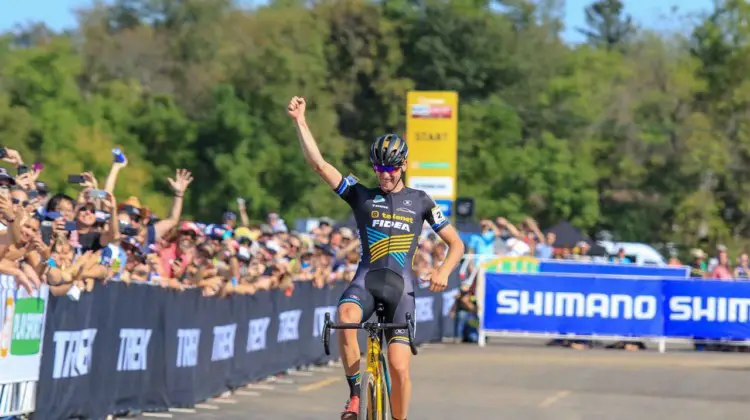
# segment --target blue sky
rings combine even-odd
[[[33,21],[42,21],[54,29],[61,29],[74,26],[76,21],[72,9],[91,4],[90,0],[1,0],[3,4],[0,16],[0,31],[11,29],[15,24]],[[710,9],[713,0],[625,0],[627,12],[634,16],[635,20],[645,27],[656,29],[665,29],[660,21],[662,16],[668,13],[671,7],[679,3],[681,12],[697,12]],[[582,37],[575,31],[576,27],[583,26],[585,22],[583,8],[593,0],[565,0],[566,39],[573,42],[580,41]]]

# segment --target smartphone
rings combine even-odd
[[[78,174],[71,174],[73,175],[68,175],[68,182],[74,184],[81,184],[85,182],[85,179],[82,175]]]
[[[89,190],[88,194],[91,199],[103,199],[107,198],[108,195],[106,191],[97,189],[91,189],[93,190]]]
[[[39,191],[37,190],[32,190],[28,192],[28,198],[33,200],[34,199],[39,197]]]
[[[49,220],[56,220],[61,217],[62,217],[61,213],[52,211],[51,212],[47,212],[45,213],[45,217]]]
[[[64,230],[69,231],[76,231],[77,229],[77,223],[73,221],[69,221],[65,223],[65,225]]]
[[[237,200],[238,206],[244,206],[246,202],[244,198],[238,197]]]
[[[0,146],[0,159],[3,159],[7,157],[7,151],[5,147],[4,146]]]
[[[10,192],[9,188],[4,187],[0,187],[0,196],[4,197],[8,197]]]
[[[26,165],[24,164],[22,164],[17,167],[17,175],[19,175],[19,176],[24,174],[30,172],[30,168]]]
[[[114,162],[121,163],[127,162],[126,161],[126,157],[125,155],[120,148],[113,148],[112,150],[113,158]]]

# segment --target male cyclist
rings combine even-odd
[[[427,221],[433,229],[449,246],[449,252],[443,264],[431,274],[429,290],[438,292],[445,290],[450,274],[458,263],[464,251],[463,243],[455,230],[444,217],[436,204],[425,192],[405,187],[402,180],[409,151],[405,141],[395,134],[387,134],[378,138],[370,147],[370,159],[379,182],[379,188],[363,187],[353,175],[343,177],[339,171],[323,159],[305,119],[305,99],[294,96],[288,106],[288,114],[294,119],[299,139],[306,161],[338,195],[350,205],[356,218],[362,249],[360,262],[355,276],[339,301],[336,321],[344,323],[358,323],[371,318],[377,301],[384,305],[387,323],[406,323],[406,313],[414,314],[416,277],[412,265],[423,223]],[[409,373],[410,351],[406,329],[387,333],[389,371],[391,375],[391,403],[393,420],[406,420],[411,387]],[[358,418],[360,387],[360,353],[356,330],[338,330],[338,340],[350,394],[341,420],[354,420]]]

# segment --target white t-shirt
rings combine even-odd
[[[506,255],[508,256],[517,257],[529,255],[531,249],[528,244],[516,238],[511,238],[506,241]]]

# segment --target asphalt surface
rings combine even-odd
[[[669,352],[662,354],[652,351],[630,352],[619,350],[578,350],[547,347],[534,343],[493,342],[483,349],[474,345],[436,344],[421,349],[419,356],[413,359],[413,395],[409,420],[438,419],[522,419],[526,420],[621,419],[710,419],[747,418],[750,414],[750,353]],[[257,384],[225,398],[218,398],[197,406],[193,413],[160,413],[148,415],[181,419],[242,419],[337,420],[348,392],[340,367],[331,367],[312,372],[300,372],[285,377],[280,381]]]

